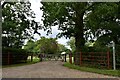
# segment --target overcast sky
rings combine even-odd
[[[42,0],[29,0],[31,3],[31,9],[35,12],[36,16],[35,21],[40,22],[42,25],[42,20],[41,22],[43,12],[40,10],[40,7],[43,5],[39,2]],[[49,38],[50,37],[55,38],[56,36],[60,31],[59,31],[57,26],[53,26],[52,29],[52,34],[51,34],[47,36],[45,31],[43,30],[38,30],[41,34],[41,36],[44,36]],[[60,43],[63,44],[67,47],[69,48],[69,46],[67,46],[66,42],[70,39],[67,39],[63,37],[57,40],[59,44]],[[34,36],[34,37],[36,40],[40,39],[40,35],[39,37],[36,33]]]

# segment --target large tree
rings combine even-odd
[[[36,32],[36,28],[38,27],[37,22],[34,21],[35,16],[34,12],[30,9],[31,3],[27,1],[26,2],[14,1],[16,2],[12,1],[14,2],[9,2],[5,0],[2,3],[2,39],[3,47],[10,47],[17,48],[21,48],[24,42],[24,39],[32,37],[33,33]]]
[[[37,53],[35,52],[40,53],[51,54],[60,53],[67,50],[67,48],[63,45],[58,43],[55,38],[50,38],[40,37],[42,38],[36,41],[30,40],[29,40],[25,46],[24,44],[24,49],[28,50],[27,51],[34,52]]]
[[[41,8],[43,11],[43,15],[44,19],[43,22],[45,27],[43,27],[49,31],[50,31],[51,27],[52,26],[59,25],[59,28],[57,29],[62,30],[62,33],[59,34],[59,36],[65,36],[67,39],[67,37],[69,38],[73,36],[74,38],[75,36],[75,40],[76,52],[79,52],[81,51],[83,46],[84,46],[85,40],[83,36],[84,34],[84,30],[83,17],[87,8],[88,8],[88,4],[86,3],[81,3],[77,2],[73,3],[66,3],[62,2],[64,3],[51,2],[50,4],[50,2],[44,3],[46,2],[41,3],[43,4],[43,7]],[[75,62],[79,64],[79,53],[77,53],[76,57],[76,61]]]
[[[118,10],[118,3],[106,3],[82,2],[73,2],[75,3],[67,2],[69,3],[64,2],[58,3],[60,2],[42,2],[43,6],[41,9],[43,10],[43,17],[44,17],[43,21],[44,25],[44,29],[48,30],[49,33],[50,31],[52,26],[59,25],[59,27],[58,29],[62,31],[59,35],[60,36],[64,36],[70,38],[70,37],[74,37],[75,39],[76,53],[75,60],[75,64],[79,64],[80,58],[78,51],[79,52],[80,52],[84,46],[85,42],[85,38],[87,41],[88,37],[94,38],[92,37],[95,36],[94,33],[99,32],[96,38],[100,37],[102,31],[106,33],[110,30],[104,25],[111,26],[119,26],[119,19],[116,18],[118,18],[118,13],[116,16],[116,10]],[[112,14],[114,14],[114,18],[113,16]],[[116,33],[119,33],[120,31],[119,31]],[[88,24],[90,23],[91,25]],[[113,33],[117,34],[114,32]],[[115,17],[116,19],[114,19]],[[116,25],[116,21],[117,23]],[[112,21],[111,20],[112,18]]]
[[[39,48],[41,53],[50,54],[54,54],[58,52],[58,44],[56,40],[56,38],[49,38],[41,37],[41,39],[36,42],[38,44],[36,45],[40,47],[37,48]]]

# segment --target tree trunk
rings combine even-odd
[[[84,35],[83,31],[84,33],[83,28],[84,28],[83,19],[84,13],[83,9],[84,5],[81,3],[78,5],[76,5],[76,13],[75,26],[75,37],[74,35],[75,39],[76,52],[75,55],[75,64],[78,65],[80,64],[80,53],[85,43],[85,40],[83,36],[84,36]],[[81,6],[82,6],[82,7],[81,8]]]

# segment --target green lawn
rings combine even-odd
[[[117,76],[118,77],[119,76],[120,78],[120,70],[113,70],[99,69],[95,68],[83,67],[77,66],[73,64],[67,63],[65,63],[64,66],[72,69],[76,69],[82,71],[90,72],[102,74],[107,75],[113,76]]]
[[[17,64],[7,65],[2,66],[2,68],[13,67],[15,67],[27,65],[34,64],[39,62],[39,59],[38,58],[34,58],[32,62],[31,62],[29,58],[26,63],[21,63]]]

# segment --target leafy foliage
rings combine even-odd
[[[38,26],[37,22],[35,22],[33,18],[35,18],[35,14],[34,13],[30,8],[31,5],[30,2],[20,2],[18,1],[14,2],[10,2],[4,1],[2,5],[2,35],[3,47],[10,47],[17,48],[21,48],[24,42],[24,39],[31,37],[32,37],[33,32],[32,31],[36,32],[36,30]]]
[[[5,53],[10,52],[14,52],[14,54],[27,54],[27,51],[23,49],[10,48],[2,48],[2,52]]]
[[[100,3],[96,5],[91,8],[91,12],[89,12],[89,14],[87,16],[85,22],[86,20],[86,25],[92,32],[94,36],[94,38],[98,38],[96,39],[102,42],[104,43],[102,44],[106,44],[113,40],[116,44],[119,44],[120,42],[120,28],[119,30],[120,26],[120,17],[119,13],[120,14],[119,10],[120,8],[120,4],[118,3]]]
[[[57,29],[61,30],[61,33],[58,34],[60,38],[60,36],[64,36],[67,38],[74,37],[75,39],[75,48],[76,52],[79,52],[85,49],[85,39],[87,42],[88,38],[89,38],[93,40],[96,39],[102,42],[103,42],[100,47],[104,46],[109,43],[112,40],[116,43],[118,44],[120,41],[120,33],[119,29],[120,25],[120,10],[119,12],[120,4],[118,3],[104,3],[86,2],[81,2],[75,3],[77,2],[71,3],[64,3],[66,2],[59,3],[55,2],[53,3],[48,2],[46,3],[42,2],[43,6],[41,9],[43,10],[43,14],[44,20],[43,18],[44,28],[46,31],[47,29],[49,33],[50,32],[52,26],[59,25],[59,28]],[[76,63],[77,61],[79,65],[79,54],[75,53],[78,54],[74,57],[76,57],[75,61]],[[106,42],[105,40],[106,38]],[[104,43],[105,45],[103,45]]]
[[[75,39],[73,38],[71,38],[70,41],[67,42],[67,46],[68,44],[72,50],[72,53],[75,53],[75,47],[76,49],[75,44]]]
[[[34,48],[36,47],[35,42],[31,40],[30,39],[24,47],[24,49],[30,52],[34,52]],[[37,51],[36,50],[36,52],[37,52]]]
[[[59,53],[67,51],[67,49],[64,45],[60,44],[58,44],[58,51]]]
[[[44,27],[47,31],[47,29],[51,29],[51,26],[58,25],[59,25],[59,27],[58,29],[62,31],[62,32],[58,34],[59,36],[72,37],[72,36],[75,37],[75,45],[77,47],[79,46],[76,44],[78,41],[77,42],[78,37],[74,36],[78,33],[82,36],[84,35],[84,39],[85,37],[87,41],[89,37],[90,38],[93,39],[97,38],[102,39],[107,39],[106,42],[107,43],[114,39],[118,44],[120,31],[118,30],[120,25],[120,21],[119,18],[120,18],[119,14],[119,10],[120,6],[119,3],[64,3],[66,2],[60,3],[48,3],[50,2],[44,3],[43,1],[43,7],[41,9],[43,10],[43,14],[44,20],[43,19],[44,25]],[[77,21],[82,25],[82,23],[85,25],[81,26],[77,24]],[[81,34],[82,28],[80,28],[80,27],[83,27],[83,34],[82,32]],[[80,16],[84,18],[79,19]],[[84,43],[84,41],[79,42],[85,44]],[[83,15],[81,14],[84,13]],[[79,13],[79,17],[78,15]],[[102,42],[104,42],[103,40]],[[92,38],[93,37],[95,38]],[[81,45],[82,47],[82,44]]]
[[[75,36],[76,43],[75,45],[80,48],[80,47],[84,45],[83,32],[83,19],[84,11],[86,3],[64,3],[66,2],[59,3],[55,2],[57,3],[48,3],[50,2],[44,3],[43,1],[42,5],[43,3],[43,7],[41,7],[41,10],[43,10],[43,14],[44,20],[43,18],[44,28],[46,31],[47,29],[49,33],[51,30],[51,26],[59,25],[59,28],[58,29],[62,31],[62,32],[58,34],[58,37],[65,36],[63,37],[69,38],[73,36],[74,38]],[[77,44],[78,42],[77,40],[79,39],[80,40],[79,44]]]
[[[37,42],[40,42],[40,52],[43,53],[49,54],[53,54],[57,53],[58,49],[58,47],[56,39],[52,38],[47,38],[43,37]]]
[[[59,48],[58,49],[58,44],[55,38],[49,38],[41,37],[41,39],[36,41],[37,42],[35,42],[31,40],[30,39],[24,47],[24,49],[25,49],[31,52],[36,52],[48,54],[54,54],[58,52]]]

